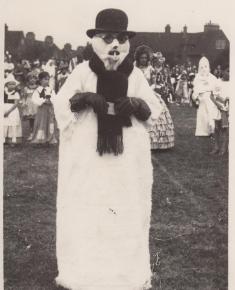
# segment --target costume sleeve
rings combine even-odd
[[[64,132],[69,130],[72,131],[73,127],[76,122],[76,117],[75,113],[72,113],[70,109],[70,104],[69,99],[74,95],[79,92],[81,92],[82,87],[81,86],[82,69],[81,65],[78,65],[68,77],[67,79],[57,94],[53,99],[53,103],[55,112],[56,119],[61,133],[63,134]]]
[[[141,71],[137,70],[137,84],[136,97],[143,99],[147,104],[149,107],[151,111],[151,114],[149,118],[146,122],[147,125],[154,125],[159,117],[163,109],[163,107],[159,100],[155,95],[153,90],[149,85],[147,81]]]
[[[192,98],[194,101],[198,99],[200,91],[199,86],[199,82],[197,76],[196,76],[193,82],[193,91]]]

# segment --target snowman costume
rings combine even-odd
[[[140,70],[128,62],[128,55],[130,46],[128,38],[124,43],[114,38],[110,43],[106,43],[103,38],[103,33],[110,32],[121,33],[125,32],[130,38],[135,34],[126,30],[128,21],[126,14],[122,11],[117,9],[105,9],[98,14],[96,20],[96,28],[86,31],[91,40],[94,53],[92,59],[77,65],[55,98],[54,107],[60,133],[57,205],[57,239],[56,244],[58,271],[56,283],[73,290],[136,290],[149,289],[151,282],[151,274],[149,244],[149,236],[151,209],[151,198],[153,178],[153,172],[148,128],[156,122],[161,112],[162,107]]]

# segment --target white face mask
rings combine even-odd
[[[116,38],[111,42],[113,43],[107,44],[101,37],[95,36],[94,36],[91,41],[92,47],[94,51],[97,55],[103,62],[106,69],[109,70],[117,70],[118,67],[123,61],[128,54],[130,49],[130,45],[129,40],[127,40],[122,44],[120,44],[118,40]]]

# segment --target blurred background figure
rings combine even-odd
[[[49,85],[52,90],[55,90],[55,85],[56,69],[56,64],[54,59],[52,59],[48,60],[48,61],[44,67],[44,71],[48,73],[50,78],[49,81]]]
[[[23,89],[21,95],[22,103],[21,108],[22,106],[22,115],[23,119],[28,121],[29,123],[29,135],[27,139],[28,141],[32,141],[33,133],[35,116],[37,112],[37,108],[38,106],[33,102],[32,97],[32,96],[34,92],[38,86],[37,81],[38,83],[38,75],[34,72],[32,71],[27,74],[26,80],[26,84]]]
[[[202,57],[199,62],[199,67],[198,72],[194,80],[194,85],[193,100],[198,103],[197,117],[196,124],[196,129],[195,136],[209,136],[214,133],[215,125],[215,121],[218,117],[218,110],[216,106],[212,101],[210,97],[216,86],[220,86],[218,80],[215,76],[210,73],[210,65],[208,60],[206,57]]]
[[[11,140],[11,144],[16,144],[18,140],[17,139],[22,137],[22,129],[20,115],[18,107],[20,102],[20,96],[18,92],[16,91],[16,87],[18,83],[12,75],[8,75],[5,79],[4,96],[4,133],[5,143],[7,144]]]
[[[215,129],[213,137],[214,137],[214,145],[212,151],[209,153],[214,154],[223,155],[228,152],[229,130],[229,73],[226,71],[223,75],[222,80],[220,86],[216,87],[211,97],[212,100],[219,110],[217,118],[215,118]]]
[[[188,84],[187,73],[186,71],[182,71],[181,76],[180,74],[179,79],[177,83],[175,93],[177,105],[185,104],[189,104]]]

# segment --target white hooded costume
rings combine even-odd
[[[131,116],[132,127],[123,127],[123,137],[124,151],[121,155],[105,154],[101,156],[96,152],[97,140],[97,116],[91,107],[79,113],[71,113],[69,99],[77,92],[96,92],[97,76],[90,68],[88,62],[83,62],[74,69],[59,92],[54,103],[56,117],[60,131],[57,208],[57,252],[58,272],[57,283],[74,290],[137,290],[148,289],[151,277],[149,246],[149,235],[151,208],[151,198],[153,178],[149,135],[146,129],[148,125],[154,124],[161,112],[162,108],[158,100],[139,69],[135,67],[129,77],[127,97],[137,97],[143,99],[151,109],[151,115],[146,122],[142,122]],[[93,49],[105,65],[107,70],[116,69],[129,52],[129,40],[121,45],[115,38],[111,44],[105,44],[101,38],[93,37],[92,42]],[[108,55],[108,53],[116,45],[120,55]]]
[[[217,88],[220,84],[218,80],[215,76],[210,73],[210,67],[208,59],[204,57],[202,57],[199,62],[198,73],[195,77],[193,84],[194,84],[193,100],[198,100],[199,106],[197,111],[197,115],[196,128],[195,136],[208,136],[214,132],[215,126],[215,120],[220,117],[218,108],[216,106],[212,101],[210,97],[211,95]]]

